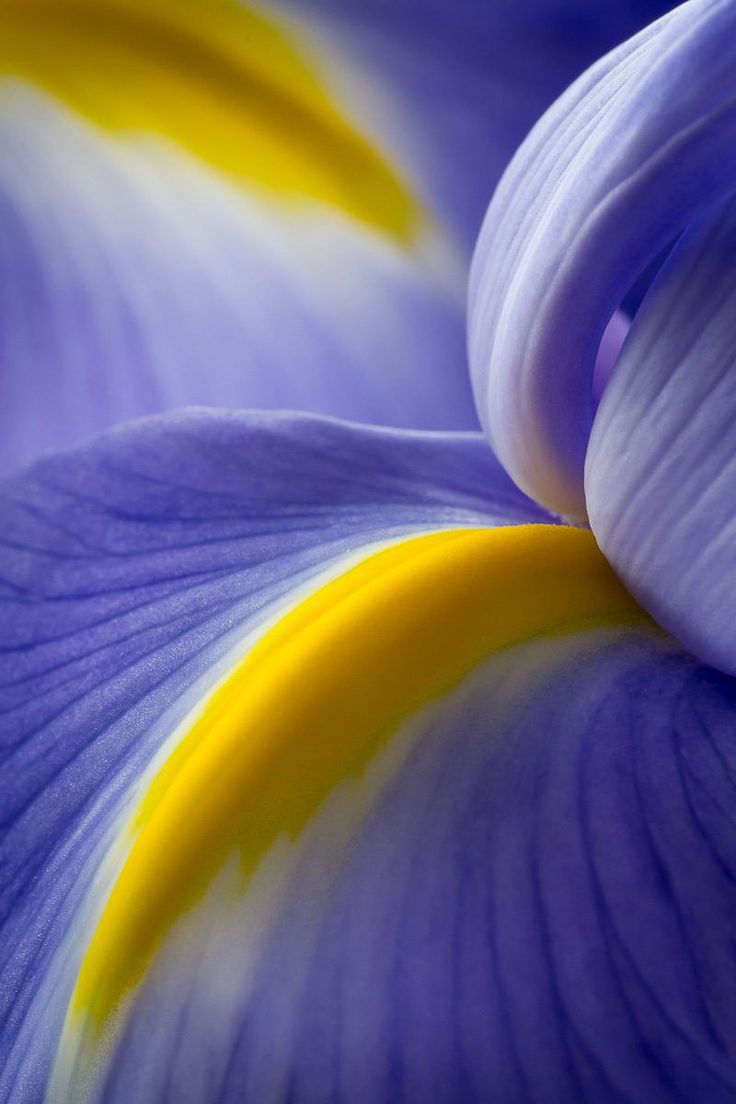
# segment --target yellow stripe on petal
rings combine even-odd
[[[116,133],[154,133],[168,137],[231,178],[265,188],[287,202],[307,197],[336,207],[376,229],[405,241],[417,234],[422,222],[420,207],[392,167],[337,107],[323,81],[286,31],[236,0],[0,0],[0,73],[13,74],[42,87],[98,125]]]
[[[647,619],[613,575],[588,531],[548,526],[523,526],[514,528],[454,530],[406,540],[374,554],[306,599],[265,635],[211,699],[153,781],[129,827],[132,846],[95,931],[80,970],[66,1028],[86,1038],[88,1048],[110,1031],[116,1009],[142,978],[151,959],[177,919],[201,898],[228,855],[239,854],[245,884],[279,837],[296,837],[343,778],[360,776],[410,715],[459,684],[473,667],[493,653],[539,634],[566,634],[585,627]]]

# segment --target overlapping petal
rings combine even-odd
[[[382,84],[390,88],[395,109],[410,122],[404,156],[410,159],[423,194],[468,250],[473,249],[490,194],[522,139],[545,108],[586,66],[669,9],[661,0],[622,0],[604,7],[585,0],[530,0],[522,7],[513,0],[462,0],[456,4],[441,0],[364,0],[346,5],[339,0],[291,0],[288,9],[292,17],[304,19],[305,12],[365,73],[381,73]],[[376,113],[373,125],[390,140],[385,119]],[[341,86],[348,103],[352,98],[348,81]]]
[[[45,460],[0,486],[0,672],[2,724],[0,926],[0,1102],[34,1104],[380,1101],[731,1102],[736,1096],[735,872],[736,684],[692,658],[644,613],[613,573],[588,531],[561,525],[519,491],[478,435],[401,433],[294,415],[193,413],[135,423],[81,449]],[[586,488],[594,530],[613,565],[663,624],[716,663],[734,653],[729,628],[730,451],[712,437],[733,416],[730,373],[733,206],[708,211],[677,246],[638,313],[611,381],[607,380],[628,322],[615,314],[600,351],[598,339],[635,270],[727,183],[714,149],[733,128],[727,66],[714,47],[733,22],[734,5],[696,0],[614,56],[567,98],[573,156],[551,172],[560,110],[538,132],[547,171],[523,183],[556,194],[540,226],[525,224],[537,201],[509,207],[496,317],[492,281],[479,260],[475,323],[490,311],[493,353],[538,348],[561,367],[562,393],[598,359],[600,403],[586,460]],[[524,413],[504,442],[514,476],[531,464],[534,492],[561,509],[579,508],[575,441],[562,459],[554,403],[540,406],[541,381],[525,364],[508,406]],[[64,282],[50,286],[31,273],[56,311],[75,301],[81,340],[115,314]],[[642,187],[676,165],[675,189],[643,234]],[[584,120],[618,144],[599,174],[579,172],[598,140],[573,131]],[[580,291],[578,335],[547,348],[574,283]],[[328,125],[366,168],[371,156],[318,99],[311,125]],[[611,271],[584,283],[581,256],[611,241]],[[637,95],[656,89],[669,100],[630,131]],[[713,59],[705,80],[681,93],[671,73]],[[556,271],[536,272],[540,242],[560,239]],[[310,180],[320,203],[340,182],[341,169]],[[211,186],[189,165],[191,186],[213,218]],[[374,191],[351,217],[375,235]],[[520,308],[522,284],[537,294],[535,325]],[[177,253],[154,241],[177,281]],[[84,145],[91,137],[71,117],[65,122]],[[576,193],[588,218],[571,227]],[[35,111],[58,110],[19,91]],[[160,182],[143,156],[135,171]],[[513,336],[527,318],[528,345]],[[625,211],[633,225],[613,239]],[[123,226],[115,248],[132,245]],[[628,175],[646,153],[646,171]]]
[[[424,7],[317,3],[254,7],[234,1],[96,0],[72,3],[4,3],[0,19],[0,230],[3,242],[0,287],[0,406],[12,412],[0,441],[0,467],[6,471],[48,449],[65,447],[127,417],[197,402],[216,406],[294,407],[385,424],[462,429],[476,424],[466,373],[463,307],[466,262],[487,197],[517,143],[549,100],[598,53],[646,19],[660,4],[626,2],[604,10],[586,5],[445,4]]]
[[[734,692],[731,680],[698,666],[644,616],[613,576],[588,532],[558,526],[513,487],[479,437],[366,430],[308,417],[195,413],[137,423],[80,450],[41,463],[2,487],[3,715],[2,1060],[0,1099],[127,1102],[306,1101],[729,1100],[736,1088],[733,1052],[733,826]]]
[[[521,487],[548,506],[571,516],[584,516],[583,467],[593,413],[591,378],[599,341],[610,318],[638,274],[698,215],[733,191],[736,167],[735,5],[728,0],[690,0],[598,63],[548,112],[515,158],[491,204],[476,255],[471,295],[471,356],[478,409],[498,456]]]
[[[603,550],[630,589],[657,618],[701,658],[731,673],[736,673],[736,609],[734,605],[734,426],[736,399],[733,374],[736,333],[736,278],[733,265],[736,246],[736,210],[732,202],[700,220],[678,245],[639,312],[613,378],[596,416],[586,462],[586,495],[591,525]]]

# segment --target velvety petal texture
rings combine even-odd
[[[233,1101],[520,1101],[731,1101],[736,1090],[734,971],[734,831],[728,808],[733,799],[734,693],[732,682],[694,664],[645,631],[606,629],[517,645],[482,663],[454,689],[398,727],[365,767],[354,760],[297,834],[281,816],[266,825],[275,842],[254,872],[240,848],[252,842],[265,798],[250,786],[244,791],[239,845],[194,905],[166,933],[109,1050],[85,1024],[81,999],[67,1020],[50,1099],[93,1099],[118,1102]],[[311,744],[308,707],[298,736],[311,750],[298,769],[300,788],[318,781],[329,727]],[[97,953],[93,1001],[130,953],[123,941]],[[167,888],[182,842],[176,837],[155,872]],[[85,1047],[96,1047],[104,1071],[91,1092]],[[388,660],[394,640],[384,626],[378,647]],[[358,758],[360,725],[344,736]],[[137,861],[135,848],[128,859],[126,893]],[[290,765],[283,764],[278,785],[288,785]],[[298,681],[289,692],[302,699]]]
[[[371,431],[307,417],[194,413],[137,423],[74,452],[44,461],[1,487],[3,774],[1,1101],[130,1103],[484,1101],[730,1101],[736,1092],[734,941],[736,838],[730,814],[736,751],[734,683],[690,659],[643,614],[612,573],[588,532],[556,525],[513,486],[478,436]]]
[[[2,938],[0,1100],[40,1100],[79,962],[92,930],[90,917],[108,890],[111,839],[162,746],[264,629],[322,579],[341,573],[375,549],[427,530],[544,520],[544,513],[517,492],[479,437],[413,436],[346,428],[336,423],[275,415],[215,415],[202,412],[131,426],[77,453],[47,461],[2,487],[2,744]]]
[[[591,524],[602,550],[631,590],[654,616],[700,657],[732,674],[736,673],[736,547],[734,543],[734,508],[736,473],[734,350],[736,346],[736,207],[733,202],[699,220],[678,245],[639,312],[596,417],[586,460],[586,498]]]
[[[66,447],[124,418],[190,404],[305,409],[384,424],[432,428],[468,428],[477,424],[466,373],[464,303],[467,262],[488,195],[519,141],[550,100],[600,52],[650,18],[662,4],[621,2],[608,9],[581,0],[452,4],[306,3],[252,5],[231,0],[32,0],[3,4],[0,20],[0,407],[13,412],[0,439],[0,469],[7,471],[49,449]]]
[[[736,7],[731,0],[690,0],[599,62],[564,95],[536,127],[515,158],[491,203],[475,257],[471,289],[470,334],[472,368],[479,413],[497,454],[518,484],[549,507],[570,516],[585,517],[583,468],[593,414],[592,368],[605,327],[627,291],[643,270],[693,219],[733,190],[736,171]]]

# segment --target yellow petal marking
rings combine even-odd
[[[234,0],[0,0],[0,72],[20,77],[43,88],[99,126],[117,133],[152,133],[164,135],[224,174],[292,202],[309,198],[336,207],[374,228],[405,242],[415,236],[423,221],[420,206],[394,169],[336,106],[323,80],[286,31],[269,18]]]
[[[89,1039],[101,1036],[120,1001],[140,981],[154,953],[177,918],[200,898],[228,854],[239,852],[245,881],[280,834],[297,835],[342,778],[360,775],[409,714],[455,687],[476,664],[494,652],[539,634],[566,634],[588,626],[648,620],[613,574],[588,531],[549,526],[524,526],[498,529],[452,530],[405,540],[375,554],[315,592],[267,632],[213,697],[155,778],[131,822],[132,848],[106,904],[78,976],[69,1014]]]

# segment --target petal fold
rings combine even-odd
[[[695,217],[733,191],[736,161],[736,6],[728,0],[689,0],[595,65],[547,113],[518,152],[491,202],[475,256],[470,298],[470,346],[474,386],[479,413],[496,453],[520,487],[550,508],[570,516],[585,517],[583,469],[593,415],[592,374],[599,345],[609,319],[641,272]]]
[[[733,264],[736,248],[736,205],[732,202],[700,219],[677,246],[637,315],[618,364],[596,415],[586,462],[585,491],[591,525],[604,553],[632,592],[656,619],[705,661],[732,674],[736,673],[736,555],[734,548],[734,502],[736,498],[736,473],[734,353],[736,346],[736,281]]]

